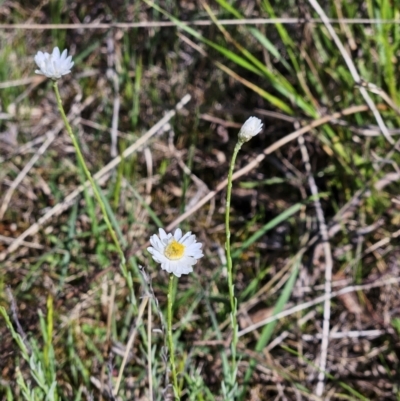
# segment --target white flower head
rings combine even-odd
[[[259,118],[255,117],[249,117],[245,122],[241,128],[239,134],[239,140],[244,143],[248,141],[253,137],[260,133],[263,127],[263,123],[262,122]]]
[[[150,237],[150,242],[152,246],[147,248],[148,252],[152,255],[153,260],[161,264],[161,268],[169,273],[172,273],[179,278],[183,274],[188,274],[193,271],[193,265],[195,265],[200,258],[204,256],[201,250],[202,244],[196,241],[196,236],[189,232],[182,236],[182,230],[177,228],[173,236],[171,233],[167,234],[161,227],[159,230],[159,236],[155,234]]]
[[[71,68],[73,67],[74,63],[72,60],[72,56],[67,56],[68,52],[66,48],[60,55],[60,51],[58,47],[55,47],[52,53],[50,54],[46,52],[44,53],[40,51],[35,55],[34,60],[39,68],[35,73],[43,75],[54,80],[56,80],[67,74],[71,72]]]

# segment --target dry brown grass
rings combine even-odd
[[[190,211],[181,227],[193,231],[204,245],[205,256],[193,275],[179,279],[175,315],[178,366],[184,386],[183,400],[219,400],[223,376],[222,355],[230,352],[229,310],[224,259],[224,224],[225,180],[238,129],[248,116],[255,114],[264,119],[265,131],[242,148],[236,167],[246,173],[234,185],[232,204],[232,230],[235,249],[279,214],[302,202],[300,210],[270,229],[237,256],[235,286],[239,302],[240,331],[238,380],[241,386],[251,360],[257,361],[244,400],[273,400],[362,399],[399,400],[399,310],[399,182],[398,151],[381,138],[371,113],[357,95],[347,102],[354,85],[337,82],[335,58],[331,65],[317,65],[319,77],[313,82],[305,72],[304,81],[313,98],[320,119],[311,117],[291,103],[296,115],[285,115],[214,63],[220,62],[244,79],[279,96],[265,78],[240,68],[211,48],[206,58],[183,33],[172,27],[77,29],[64,30],[4,29],[0,29],[0,41],[4,54],[0,61],[1,92],[0,135],[0,205],[5,213],[0,223],[0,252],[3,256],[0,279],[0,304],[12,311],[6,288],[11,288],[20,325],[28,344],[36,341],[40,354],[46,347],[40,328],[39,309],[46,317],[50,298],[53,302],[53,345],[60,399],[112,399],[108,391],[117,378],[123,355],[128,356],[118,400],[149,400],[148,360],[152,360],[154,400],[171,397],[166,370],[163,333],[152,332],[153,355],[147,349],[148,328],[161,328],[160,312],[166,309],[167,276],[152,264],[145,249],[149,236],[156,231],[157,217],[165,227],[174,225],[186,209]],[[60,83],[64,103],[93,175],[113,159],[110,146],[112,133],[117,134],[119,153],[137,141],[188,93],[192,100],[139,148],[100,181],[124,237],[137,304],[130,302],[130,290],[120,272],[118,258],[89,191],[77,197],[10,252],[13,241],[82,184],[73,148],[63,129],[49,83],[34,74],[33,56],[39,48],[49,50],[55,45],[69,48],[77,60],[73,73]],[[0,8],[1,24],[32,24],[129,21],[156,22],[162,17],[144,3],[77,1],[57,9],[54,2],[31,2],[27,4],[5,1]],[[328,258],[314,204],[310,200],[310,176],[314,177],[329,241],[332,269],[332,298],[324,396],[316,397],[323,317],[324,276]],[[17,367],[29,379],[30,370],[5,324],[0,324],[0,399],[24,399],[16,382]],[[265,323],[272,320],[273,309],[289,277],[296,255],[302,256],[298,278],[271,339],[261,353],[254,350]],[[298,58],[305,69],[320,51],[312,39],[317,27],[292,24],[287,29],[298,42]],[[245,29],[231,27],[229,32],[267,65],[279,69],[306,99],[300,83],[261,48]],[[192,1],[160,4],[182,20],[205,19],[206,11]],[[374,100],[391,129],[398,120],[395,110],[375,96]],[[245,16],[264,17],[257,2],[234,2]],[[291,59],[275,28],[262,28],[287,61]],[[210,40],[222,43],[222,36],[215,26],[195,27]],[[153,304],[151,324],[146,309],[139,325],[136,319],[142,302],[148,294]],[[148,286],[136,266],[144,265],[160,305],[156,305]],[[290,17],[308,17],[313,11],[301,1]],[[133,330],[138,330],[129,355],[126,346]],[[323,127],[328,125],[337,136],[331,139]],[[282,144],[277,141],[306,126]],[[306,166],[303,150],[310,158],[309,172]],[[14,186],[7,205],[5,194]],[[36,157],[26,174],[20,173]],[[195,208],[213,190],[202,207]],[[115,113],[116,98],[119,102],[119,113]]]

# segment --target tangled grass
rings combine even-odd
[[[168,277],[147,254],[148,240],[162,226],[169,232],[179,225],[183,231],[192,231],[203,244],[204,256],[189,276],[182,276],[171,290],[174,294],[172,330],[180,399],[191,400],[399,400],[400,267],[399,262],[399,126],[398,57],[400,44],[399,1],[271,1],[160,1],[106,2],[61,0],[49,2],[3,2],[0,8],[0,101],[0,308],[0,392],[2,400],[77,400],[88,399],[145,400],[174,399],[168,362],[166,322]],[[96,181],[123,253],[118,252],[90,189],[60,115],[51,82],[35,74],[34,56],[38,50],[52,51],[53,47],[68,48],[75,63],[72,74],[60,79],[59,87],[66,113],[88,168]],[[229,219],[238,314],[237,371],[232,372],[231,306],[226,265],[224,211],[229,163],[241,125],[251,114],[263,119],[264,131],[242,147],[236,162]]]

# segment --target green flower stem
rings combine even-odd
[[[229,169],[226,202],[225,220],[226,240],[225,246],[226,250],[229,296],[231,308],[232,339],[231,347],[232,359],[232,386],[235,384],[236,366],[237,334],[237,302],[234,295],[234,285],[232,260],[231,256],[230,231],[230,210],[232,186],[232,180],[233,172],[237,155],[242,146],[243,142],[239,140],[235,147],[232,157]]]
[[[172,274],[170,274],[169,281],[168,293],[167,298],[168,296],[167,317],[167,333],[169,353],[169,358],[171,367],[175,399],[180,400],[179,389],[175,361],[174,352],[174,348],[172,332],[172,310],[174,294],[174,286],[175,276]]]
[[[58,108],[62,117],[65,126],[74,146],[78,160],[83,169],[86,176],[89,181],[97,201],[101,209],[102,214],[105,222],[109,230],[114,243],[120,256],[122,265],[124,272],[126,272],[126,266],[125,257],[122,249],[118,240],[107,213],[105,205],[102,199],[97,186],[91,175],[91,174],[86,164],[83,156],[78,142],[74,134],[66,116],[62,103],[57,83],[57,81],[53,81],[53,86],[56,96]]]

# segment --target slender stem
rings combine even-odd
[[[149,401],[153,401],[153,390],[152,369],[152,316],[152,306],[151,299],[149,303],[148,301],[148,310],[147,335],[148,339],[147,343],[148,343],[147,349],[148,357],[148,374],[149,396]]]
[[[120,256],[123,268],[126,273],[126,266],[125,257],[115,232],[110,221],[105,205],[102,199],[97,186],[86,164],[83,156],[78,142],[74,134],[66,116],[62,103],[57,83],[57,81],[53,81],[53,86],[56,96],[58,108],[68,133],[75,149],[78,160],[83,169],[86,176],[89,181],[97,201],[101,209],[102,215],[117,249]]]
[[[231,251],[230,236],[231,238],[230,229],[230,206],[231,202],[232,182],[232,177],[235,163],[237,155],[243,143],[238,142],[235,147],[234,151],[229,168],[227,189],[226,202],[225,219],[226,239],[226,243],[225,245],[227,257],[227,265],[228,273],[229,291],[230,301],[232,312],[234,309],[235,304],[234,299],[233,276],[233,269],[231,255]]]
[[[241,147],[243,142],[239,141],[236,145],[234,150],[229,168],[227,189],[226,202],[225,219],[226,241],[225,246],[226,250],[227,262],[228,280],[229,294],[231,309],[232,340],[231,346],[232,358],[232,370],[231,385],[234,386],[236,373],[236,364],[237,334],[238,329],[237,324],[237,303],[234,294],[234,289],[233,268],[231,255],[230,232],[230,209],[232,186],[232,177],[237,155]]]
[[[174,294],[173,293],[175,277],[173,274],[170,274],[169,281],[168,293],[167,298],[168,296],[167,317],[167,331],[169,354],[169,358],[171,367],[175,399],[180,400],[179,390],[175,363],[174,352],[174,347],[172,333],[172,310]]]

